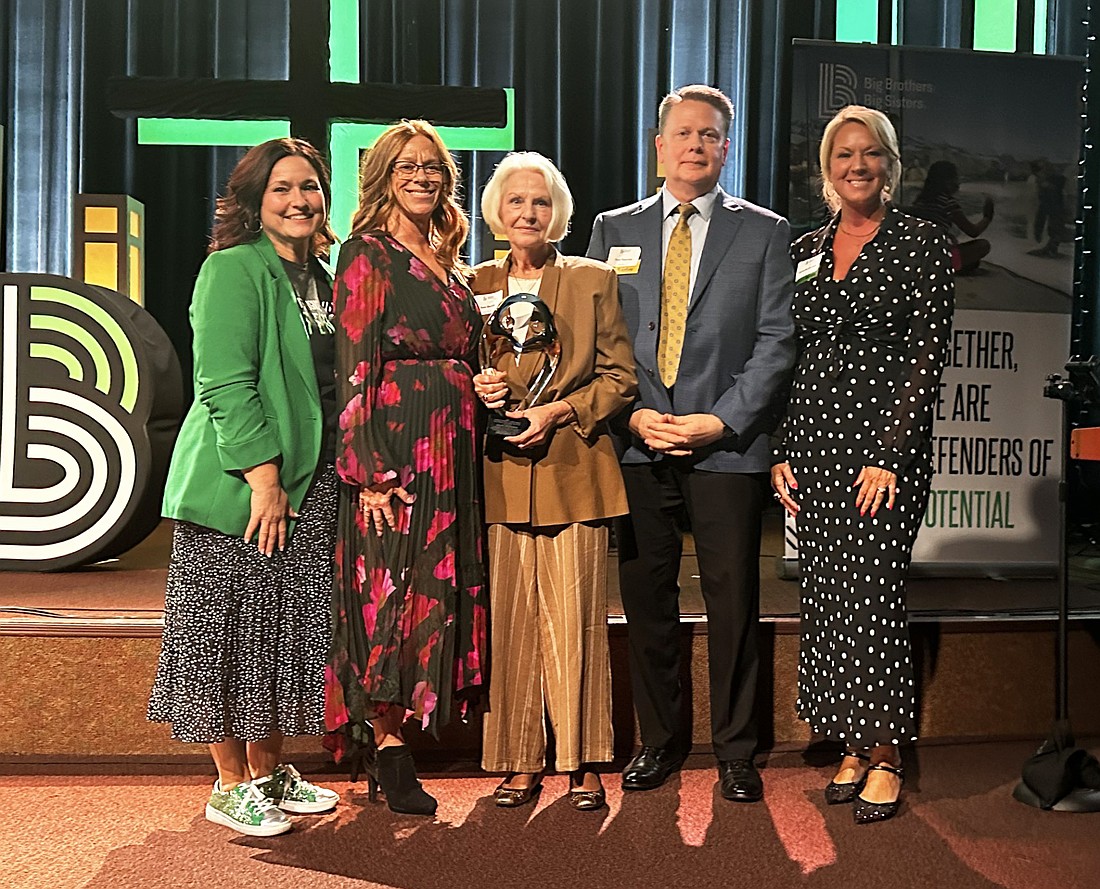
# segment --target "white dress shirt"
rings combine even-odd
[[[690,202],[697,211],[688,220],[692,246],[690,270],[689,294],[693,293],[700,259],[718,193],[718,187],[716,184],[712,190]],[[681,202],[672,195],[666,189],[662,189],[663,224],[662,229],[662,252],[661,256],[662,276],[670,237],[679,219],[680,214],[676,212]]]

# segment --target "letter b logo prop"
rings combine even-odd
[[[157,525],[167,464],[183,412],[181,369],[170,341],[152,317],[138,305],[110,290],[51,275],[0,275],[0,570],[54,570],[68,568],[116,555],[138,543]]]

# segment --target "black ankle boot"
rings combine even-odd
[[[386,797],[387,803],[391,811],[404,814],[425,815],[435,815],[437,804],[436,800],[425,791],[417,778],[414,761],[407,745],[395,745],[378,748],[376,752],[377,781]]]

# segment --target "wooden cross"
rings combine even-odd
[[[332,223],[339,237],[346,236],[356,203],[358,156],[391,121],[405,117],[432,120],[450,150],[510,150],[514,144],[513,90],[455,86],[359,84],[358,0],[290,0],[289,79],[281,80],[186,79],[141,77],[113,77],[108,83],[108,105],[116,116],[138,119],[138,141],[142,144],[181,145],[253,145],[267,139],[293,135],[307,139],[331,157],[333,190]]]

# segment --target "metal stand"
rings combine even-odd
[[[1059,533],[1060,547],[1058,569],[1059,589],[1056,636],[1055,719],[1050,737],[1039,751],[1052,753],[1073,747],[1074,742],[1069,722],[1068,665],[1068,623],[1069,575],[1067,533],[1068,517],[1068,474],[1071,455],[1071,407],[1100,405],[1100,359],[1091,355],[1088,359],[1072,358],[1066,366],[1068,378],[1055,374],[1048,377],[1043,396],[1062,401],[1062,424],[1063,444],[1061,458],[1061,478],[1059,486]],[[1022,779],[1013,790],[1013,797],[1024,804],[1053,811],[1076,812],[1100,812],[1100,790],[1087,787],[1074,787],[1051,805],[1045,805],[1035,791]]]

